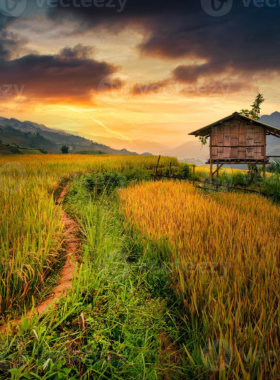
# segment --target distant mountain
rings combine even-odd
[[[0,117],[0,124],[6,126],[10,126],[14,128],[22,130],[26,132],[31,132],[35,133],[39,131],[51,131],[53,130],[47,127],[42,124],[39,124],[29,121],[22,122],[18,120],[13,118],[9,119],[2,117]],[[63,131],[60,132],[63,133]]]
[[[129,151],[125,149],[118,150],[102,144],[94,142],[81,136],[72,135],[63,131],[54,130],[43,125],[27,121],[22,122],[16,119],[11,118],[11,119],[0,117],[0,139],[4,142],[15,145],[34,148],[43,149],[50,153],[60,153],[60,145],[68,145],[70,153],[75,153],[81,151],[100,151],[107,154],[122,155],[138,155],[138,153]],[[149,153],[145,153],[146,156]]]
[[[260,121],[261,122],[275,127],[280,129],[280,112],[275,112],[270,115],[265,115],[261,116]]]
[[[202,161],[198,159],[192,158],[186,158],[179,161],[181,162],[191,164],[198,166],[205,166],[205,161]]]
[[[50,153],[59,153],[60,151],[58,145],[54,142],[45,138],[45,137],[41,136],[38,132],[34,133],[30,132],[23,132],[19,130],[12,127],[6,126],[0,126],[0,140],[5,143],[17,146],[28,148],[40,149],[45,150]]]
[[[267,136],[267,155],[280,155],[280,139],[276,137],[272,136]],[[270,115],[263,115],[260,119],[260,121],[264,123],[280,129],[280,114],[279,112],[275,112]]]
[[[141,155],[144,156],[152,156],[154,155],[148,152],[145,152]]]
[[[33,148],[44,149],[49,153],[60,153],[60,146],[66,144],[70,149],[70,153],[74,153],[82,151],[100,151],[108,154],[121,155],[137,155],[139,154],[147,156],[152,155],[165,155],[178,158],[180,160],[189,159],[190,156],[193,163],[198,160],[204,163],[209,156],[209,146],[202,146],[198,140],[188,141],[174,149],[169,149],[165,146],[159,143],[139,140],[129,141],[113,138],[99,137],[97,142],[92,141],[89,135],[79,136],[68,133],[64,131],[51,129],[42,124],[38,124],[30,121],[26,121],[22,122],[16,119],[0,117],[0,125],[3,126],[0,130],[0,140],[10,144]],[[280,155],[280,140],[272,136],[267,136],[267,155]],[[259,121],[276,127],[280,129],[280,112],[275,112],[270,115],[263,115]],[[18,131],[17,133],[11,129],[3,131],[4,126]],[[5,139],[2,133],[6,134]]]
[[[129,151],[134,151],[138,153],[139,154],[146,154],[143,152],[150,152],[150,154],[157,155],[161,155],[169,151],[167,147],[164,145],[153,141],[137,140],[129,141],[116,138],[99,137],[95,139],[99,143],[101,143],[111,147],[115,149],[125,149]],[[89,137],[87,136],[85,135],[85,137]]]
[[[26,154],[31,155],[29,154],[34,154],[38,155],[39,154],[43,154],[43,152],[37,149],[31,148],[17,147],[9,144],[3,143],[0,142],[0,155],[5,155],[22,154]]]
[[[202,146],[202,144],[197,140],[193,140],[195,141],[188,141],[178,147],[174,149],[170,150],[169,155],[175,157],[176,157],[180,160],[186,159],[187,157],[191,157],[205,162],[206,158],[208,158],[209,154],[209,146]]]

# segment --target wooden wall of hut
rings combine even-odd
[[[213,162],[220,162],[232,160],[245,160],[254,161],[252,160],[260,161],[265,159],[266,153],[266,133],[265,128],[256,124],[248,122],[244,120],[231,120],[211,128],[211,146],[212,154],[210,154]]]

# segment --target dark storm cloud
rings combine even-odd
[[[155,56],[164,59],[191,59],[194,63],[178,67],[172,74],[173,78],[183,82],[190,83],[194,82],[201,78],[223,74],[234,75],[243,75],[266,74],[266,70],[271,74],[280,72],[280,24],[279,20],[280,12],[280,4],[275,1],[275,7],[267,6],[273,2],[264,2],[262,7],[257,7],[252,0],[239,0],[235,1],[229,13],[221,17],[212,17],[202,9],[201,2],[196,0],[186,1],[176,0],[172,2],[159,2],[155,0],[128,0],[122,12],[117,13],[116,9],[104,6],[99,8],[93,6],[88,8],[75,6],[65,7],[59,6],[50,10],[49,16],[54,20],[68,22],[73,19],[79,26],[77,30],[84,31],[101,27],[107,28],[108,31],[117,32],[127,27],[146,29],[145,37],[143,41],[138,47],[140,53],[149,56]]]
[[[20,93],[28,99],[44,99],[49,102],[55,102],[58,100],[72,100],[86,102],[90,102],[92,97],[96,92],[104,90],[97,87],[104,78],[118,71],[118,67],[110,63],[98,61],[90,58],[93,53],[93,47],[80,44],[73,47],[67,46],[60,50],[58,54],[50,55],[29,54],[17,59],[15,59],[20,49],[26,42],[16,35],[7,31],[8,26],[15,22],[15,19],[0,15],[0,87],[21,89],[13,93],[15,96]]]
[[[175,80],[177,80],[182,83],[196,83],[199,77],[202,76],[204,77],[214,75],[212,74],[217,73],[217,70],[214,69],[214,73],[213,72],[208,64],[204,64],[202,65],[181,65],[177,67],[177,68],[173,70],[173,76]]]
[[[93,47],[91,46],[85,46],[82,44],[78,44],[72,48],[68,46],[67,46],[60,50],[59,55],[62,58],[75,58],[86,59],[91,57],[94,51]]]
[[[105,62],[100,62],[93,59],[86,58],[85,52],[92,49],[81,45],[77,45],[72,49],[68,47],[62,50],[56,55],[27,55],[21,58],[12,60],[0,60],[0,83],[16,84],[18,88],[24,85],[24,96],[37,99],[42,98],[52,102],[58,100],[65,100],[69,99],[79,101],[90,101],[92,95],[97,91],[100,81],[106,76],[115,72],[119,69],[112,64]]]
[[[0,14],[0,59],[8,59],[12,57],[12,56],[25,42],[17,36],[12,33],[7,32],[7,27],[12,24],[13,20],[12,18],[4,16]]]

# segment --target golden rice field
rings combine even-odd
[[[127,156],[107,156],[63,155],[47,155],[29,156],[18,156],[0,157],[0,270],[1,275],[0,288],[0,315],[2,319],[12,311],[21,311],[24,304],[29,306],[32,301],[31,296],[37,294],[44,286],[46,280],[54,270],[62,251],[63,237],[63,225],[61,215],[61,207],[56,205],[53,196],[54,189],[61,180],[69,178],[78,173],[95,172],[113,170],[122,171],[126,169],[139,167],[152,168],[156,166],[157,157]],[[164,165],[168,162],[163,158],[160,165]],[[178,162],[174,159],[174,165]]]
[[[159,255],[169,269],[173,288],[180,301],[180,313],[194,332],[198,325],[200,339],[196,346],[185,346],[185,352],[191,365],[210,370],[206,378],[235,379],[277,379],[280,372],[280,308],[279,304],[280,290],[280,209],[269,201],[256,195],[226,193],[205,195],[191,185],[180,182],[145,182],[123,189],[119,193],[122,209],[133,230],[145,240],[153,240],[155,248],[154,253]],[[18,156],[0,157],[0,271],[0,324],[14,313],[19,313],[31,305],[33,295],[36,299],[50,285],[49,281],[63,257],[63,236],[62,207],[55,204],[54,193],[59,183],[66,181],[74,176],[85,173],[142,168],[154,170],[158,157],[127,156],[43,155],[37,156]],[[161,158],[160,166],[177,165],[177,159]],[[209,172],[209,167],[196,167],[196,172],[206,176]],[[218,355],[214,354],[216,341],[225,343],[218,348]],[[223,169],[232,173],[232,169]]]
[[[191,185],[177,182],[150,182],[130,187],[120,194],[123,209],[134,230],[141,234],[143,238],[150,239],[158,245],[158,249],[163,248],[166,240],[172,252],[164,260],[170,268],[175,291],[181,300],[182,312],[191,326],[198,324],[201,336],[207,348],[199,347],[195,349],[186,348],[189,362],[197,366],[202,360],[205,366],[212,370],[212,376],[216,378],[253,379],[279,378],[280,368],[280,303],[280,210],[269,201],[256,195],[236,194],[229,193],[210,196],[202,194]],[[225,342],[217,356],[213,354],[216,341]],[[160,253],[168,252],[165,248]]]
[[[201,176],[205,175],[209,176],[210,174],[210,166],[196,166],[195,169],[195,173],[201,175]],[[245,173],[248,171],[246,170],[235,169],[229,168],[223,168],[223,167],[219,170],[219,174],[226,173],[231,174],[235,174],[241,172]],[[215,171],[216,167],[214,164],[214,169]]]

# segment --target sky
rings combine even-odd
[[[163,145],[171,149],[193,139],[188,133],[251,105],[258,92],[264,93],[266,100],[262,108],[262,114],[270,114],[275,111],[280,111],[280,0],[178,0],[168,1],[146,0],[0,0],[0,116],[41,123],[52,128],[61,129],[118,147],[133,145],[135,141],[141,142],[143,151],[152,142]]]

